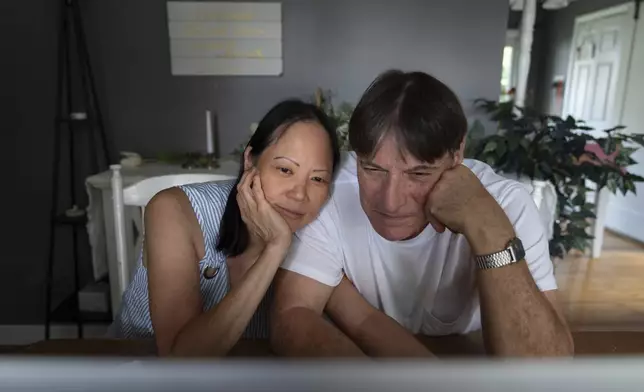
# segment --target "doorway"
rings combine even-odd
[[[629,74],[632,70],[631,63],[635,29],[634,4],[628,3],[578,17],[575,22],[568,72],[568,88],[565,93],[563,116],[569,115],[586,121],[588,125],[596,129],[595,136],[604,136],[602,130],[621,124]],[[592,234],[595,238],[593,242],[592,257],[598,257],[601,253],[605,227],[608,221],[611,226],[620,226],[619,220],[612,216],[614,208],[609,208],[615,201],[615,197],[605,189],[597,194],[593,195],[597,216]],[[611,219],[606,218],[610,209]],[[612,228],[620,232],[619,227]]]

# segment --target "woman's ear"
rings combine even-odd
[[[244,152],[244,169],[245,171],[251,169],[254,165],[252,161],[252,158],[250,154],[252,147],[251,148],[250,146],[246,148]]]

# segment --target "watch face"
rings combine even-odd
[[[525,257],[525,251],[522,243],[520,239],[517,237],[518,238],[514,238],[510,243],[511,248],[512,247],[514,252],[517,259],[517,261],[523,260]]]

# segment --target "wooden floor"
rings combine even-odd
[[[555,273],[560,289],[560,300],[572,330],[644,331],[644,245],[620,237],[607,231],[602,254],[597,260],[582,256],[570,256],[557,264]]]

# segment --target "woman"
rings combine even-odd
[[[291,244],[292,233],[314,220],[328,197],[332,179],[340,158],[336,134],[326,115],[313,105],[290,99],[273,107],[260,122],[245,151],[237,180],[188,185],[161,191],[146,206],[144,251],[133,281],[124,294],[123,303],[115,326],[117,335],[126,338],[155,338],[159,356],[225,355],[240,338],[267,338],[267,326],[269,287]]]

